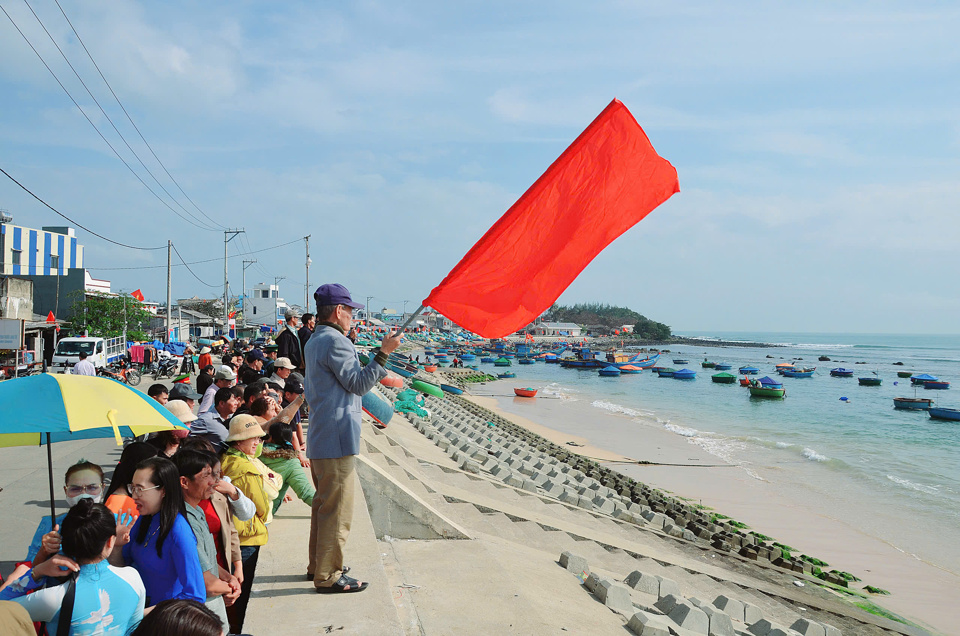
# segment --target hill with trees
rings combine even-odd
[[[645,340],[665,341],[671,339],[672,333],[668,325],[652,320],[629,308],[597,303],[579,303],[571,306],[554,304],[543,316],[544,320],[554,322],[570,322],[586,327],[603,327],[609,330],[618,329],[624,325],[634,325],[634,335]]]

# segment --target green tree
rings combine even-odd
[[[91,336],[114,337],[123,335],[125,314],[127,335],[130,340],[144,340],[148,337],[144,330],[154,316],[144,308],[143,304],[128,295],[124,296],[114,296],[103,294],[88,294],[80,291],[73,294],[73,302],[70,310],[72,327],[75,335],[82,335],[86,330]]]
[[[648,319],[644,316],[640,315],[635,324],[634,329],[634,335],[642,339],[658,341],[667,341],[671,339],[672,335],[671,329],[668,325]]]

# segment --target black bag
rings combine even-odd
[[[65,584],[70,586],[63,599],[59,615],[59,621],[56,636],[69,636],[75,599],[77,582],[77,573],[72,573]]]

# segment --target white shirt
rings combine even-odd
[[[72,374],[78,375],[97,376],[95,365],[88,360],[84,359],[79,361],[72,369]]]

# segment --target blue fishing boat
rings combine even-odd
[[[928,410],[931,408],[933,400],[925,398],[917,398],[897,397],[893,399],[894,403],[894,408],[900,410]]]
[[[467,361],[472,361],[476,359],[476,355],[469,353],[465,353],[460,356],[460,360]]]
[[[681,365],[685,365],[689,364],[689,360],[683,359],[673,359],[673,364]]]
[[[939,381],[939,378],[928,374],[919,374],[917,375],[913,375],[910,379],[912,384],[916,385],[920,385],[926,382],[931,381]]]
[[[662,378],[664,377],[671,378],[675,375],[676,369],[667,367],[662,367],[657,369],[658,376]]]
[[[796,378],[812,377],[816,369],[815,367],[813,368],[806,368],[789,370],[785,370],[782,372],[782,376]]]
[[[719,371],[725,371],[729,370],[733,367],[730,363],[722,362],[716,362],[714,368]]]
[[[941,390],[949,389],[950,383],[946,381],[941,381],[925,381],[923,384],[924,389],[928,389]]]
[[[861,386],[880,386],[882,383],[882,379],[878,377],[872,377],[869,376],[865,377],[858,377],[858,384]]]
[[[960,421],[960,410],[951,408],[937,407],[932,407],[928,410],[929,416],[933,419],[949,420],[956,421]]]
[[[690,369],[684,368],[674,372],[673,377],[674,379],[687,380],[691,380],[696,378],[696,372]]]
[[[647,368],[653,368],[660,357],[660,353],[650,357],[641,357],[643,354],[637,354],[626,361],[621,363],[617,363],[616,366],[622,369],[623,366],[628,365],[634,366],[642,369]]]
[[[458,387],[446,384],[441,384],[440,387],[443,391],[456,395],[462,395],[464,390]]]
[[[512,372],[505,372],[507,373],[502,373],[498,374],[498,378],[501,379],[506,379],[515,378],[516,374]]]
[[[739,367],[739,373],[743,375],[756,375],[759,373],[759,369],[755,367],[749,366]]]
[[[560,363],[562,368],[587,369],[596,369],[605,368],[611,365],[605,361],[593,359],[588,359],[586,360],[565,360]]]
[[[518,360],[519,364],[524,365],[531,365],[535,364],[535,360],[531,358],[522,358]]]
[[[830,375],[834,377],[853,377],[854,373],[854,370],[844,368],[835,368],[830,370]]]
[[[560,362],[560,359],[558,355],[551,353],[545,354],[544,361],[546,363],[555,364]]]
[[[642,369],[638,367],[630,365],[623,365],[618,367],[622,374],[638,374],[642,372]]]
[[[392,371],[405,378],[409,378],[414,376],[416,373],[405,368],[394,365],[388,365],[388,368]]]
[[[495,362],[495,358],[491,357],[482,357],[481,359],[481,363],[493,363]]]
[[[615,366],[608,366],[598,370],[599,375],[602,377],[617,377],[621,375],[620,369]]]

